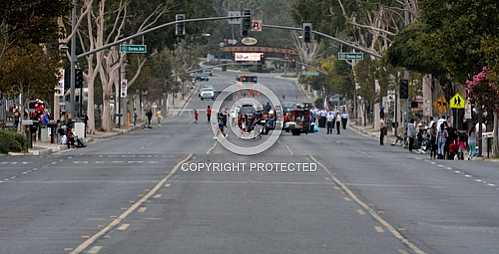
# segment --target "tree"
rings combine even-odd
[[[22,95],[23,101],[22,106],[26,105],[26,101],[34,97],[44,99],[48,99],[52,94],[56,84],[59,78],[57,74],[60,67],[59,62],[59,58],[57,54],[53,54],[45,47],[35,44],[28,44],[21,48],[11,48],[4,54],[4,59],[0,64],[0,90],[11,96]]]
[[[57,18],[63,16],[68,13],[71,6],[69,0],[41,0],[37,1],[27,0],[2,0],[2,5],[0,9],[0,62],[4,61],[2,58],[9,49],[21,46],[29,47],[33,44],[56,42],[60,32],[57,22]]]

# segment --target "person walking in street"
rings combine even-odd
[[[446,124],[444,121],[440,126],[439,130],[437,133],[437,153],[438,159],[444,159],[445,151],[445,147],[448,136],[448,133],[446,128]]]
[[[429,131],[430,139],[429,150],[430,148],[430,159],[436,159],[437,153],[437,126],[436,128],[437,123],[434,121],[432,121],[431,127]]]
[[[156,113],[157,124],[160,125],[162,117],[161,113],[162,112],[158,110]]]
[[[346,110],[344,108],[342,114],[341,112],[342,126],[344,130],[345,130],[347,126],[348,118],[348,114]]]
[[[386,126],[385,122],[383,118],[381,118],[380,121],[380,145],[383,146],[384,144],[384,138],[386,134]]]
[[[336,121],[336,125],[337,135],[340,135],[341,120],[341,116],[339,112],[336,112],[336,117],[335,115]]]
[[[468,134],[468,160],[470,160],[474,157],[476,156],[477,137],[476,133],[476,129],[473,125],[470,130]]]
[[[207,106],[206,114],[207,118],[207,122],[210,123],[211,119],[212,110],[210,105]]]
[[[329,111],[326,118],[327,134],[328,135],[332,134],[334,128],[335,118],[334,113],[330,111],[330,113]]]
[[[147,127],[150,128],[151,128],[151,122],[153,114],[151,109],[150,109],[146,112],[147,122]]]
[[[414,145],[415,140],[417,133],[415,125],[415,123],[414,119],[411,119],[407,126],[407,134],[409,141],[409,152],[412,152]]]
[[[198,113],[197,109],[194,109],[193,113],[194,115],[194,121],[195,119],[194,123],[197,124],[198,124],[199,120],[199,111]]]

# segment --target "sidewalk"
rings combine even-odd
[[[379,140],[380,134],[380,133],[379,129],[374,129],[371,125],[365,126],[357,125],[356,121],[355,120],[351,120],[349,124],[349,125],[352,129],[354,131],[362,135],[373,138]],[[387,144],[391,144],[395,143],[396,139],[396,138],[393,133],[388,133],[385,137],[384,143]]]

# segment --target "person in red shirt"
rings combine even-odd
[[[198,124],[199,117],[199,113],[195,108],[194,111],[195,124]]]
[[[211,120],[211,114],[212,112],[210,104],[209,106],[208,104],[206,113],[207,115],[207,121],[210,122]]]

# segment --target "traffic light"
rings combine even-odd
[[[402,80],[400,80],[400,84],[399,97],[401,99],[408,99],[409,97],[409,81],[404,79]]]
[[[178,22],[180,23],[176,23],[175,35],[178,36],[184,36],[186,32],[185,27],[185,23],[183,22]],[[185,20],[185,14],[176,14],[176,21],[181,21]]]
[[[312,24],[310,23],[303,23],[303,38],[305,43],[311,43],[312,41]]]
[[[83,71],[80,69],[76,69],[75,76],[75,87],[78,88],[82,88],[83,86]]]
[[[249,36],[249,32],[251,29],[251,10],[247,9],[244,9],[242,13],[243,16],[250,16],[248,17],[242,18],[241,27],[241,35],[243,38]]]

